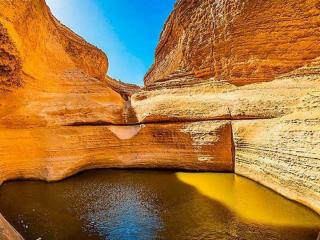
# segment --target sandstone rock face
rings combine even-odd
[[[0,182],[13,179],[40,179],[48,181],[59,180],[85,169],[108,167],[170,168],[179,169],[221,171],[232,171],[255,180],[290,198],[309,206],[320,213],[320,164],[319,160],[320,138],[320,91],[320,8],[317,0],[269,1],[255,0],[209,1],[183,0],[178,1],[164,28],[156,54],[155,63],[145,77],[145,88],[124,84],[105,75],[109,64],[105,54],[73,33],[54,18],[43,0],[26,1],[14,0],[2,0],[0,6]],[[6,225],[0,220],[0,228]]]
[[[213,0],[205,1],[179,0],[166,23],[156,51],[155,62],[145,77],[146,88],[132,96],[132,106],[140,122],[219,120],[230,120],[232,125],[233,139],[235,143],[235,172],[260,182],[287,197],[300,202],[320,212],[320,163],[318,158],[320,115],[319,93],[320,85],[320,34],[320,11],[318,1],[259,1],[247,0],[217,1]]]
[[[132,84],[127,84],[120,81],[114,79],[108,76],[106,76],[106,85],[112,89],[116,92],[120,94],[124,99],[128,100],[133,94],[137,92],[141,89],[139,86]]]
[[[137,119],[142,122],[177,121],[212,120],[221,121],[226,119],[231,120],[233,137],[235,144],[235,172],[255,180],[287,197],[300,202],[320,212],[320,163],[318,158],[320,146],[319,138],[320,122],[320,103],[319,99],[320,93],[320,57],[312,62],[272,81],[247,85],[238,87],[228,83],[209,81],[182,87],[172,87],[141,91],[132,96],[132,105],[137,115]],[[177,79],[174,81],[183,81],[183,79]]]
[[[302,88],[304,92],[302,81],[308,81],[313,84],[313,89],[310,88],[305,95],[301,96],[292,109],[290,113],[275,119],[243,121],[235,121],[232,123],[236,150],[235,172],[255,180],[277,191],[286,196],[303,203],[308,206],[319,211],[320,207],[320,159],[319,161],[320,137],[320,65],[317,60],[314,63],[297,70],[290,75],[283,77],[282,81],[289,79],[296,81]],[[284,91],[289,91],[288,86],[283,88]]]
[[[17,88],[22,86],[21,71],[21,60],[19,56],[16,48],[14,44],[11,40],[8,35],[7,29],[5,29],[0,23],[0,51],[1,55],[0,62],[0,92],[3,93],[9,91],[13,88]]]
[[[0,215],[0,239],[3,240],[23,240],[22,236],[1,216],[3,215]]]
[[[199,79],[206,78],[213,78],[217,80],[224,80],[237,85],[244,85],[250,83],[269,81],[282,74],[292,71],[319,56],[320,52],[319,44],[320,10],[318,0],[271,1],[257,0],[205,0],[201,1],[193,0],[181,0],[176,3],[175,8],[164,27],[156,52],[154,65],[145,77],[145,85],[151,87],[156,84],[169,81],[178,76],[192,76]]]
[[[0,182],[11,179],[41,179],[49,181],[59,180],[86,169],[107,167],[151,168],[196,169],[200,170],[233,171],[231,124],[226,121],[210,122],[136,125],[132,126],[95,126],[46,128],[20,129],[2,129],[0,139]]]
[[[5,0],[0,2],[0,49],[1,53],[0,68],[0,126],[13,128],[43,126],[69,125],[90,122],[99,122],[122,123],[122,112],[124,101],[119,94],[105,85],[104,80],[108,64],[105,54],[100,50],[89,44],[62,25],[54,18],[43,0],[27,1]]]

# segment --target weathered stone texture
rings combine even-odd
[[[62,25],[51,15],[50,11],[43,0],[28,1],[10,0],[0,1],[0,88],[5,91],[0,97],[0,127],[17,128],[47,126],[54,126],[93,123],[123,123],[123,111],[125,102],[123,98],[106,84],[105,76],[108,65],[107,58],[102,51],[87,43],[81,38]]]
[[[320,49],[320,8],[317,0],[271,1],[255,0],[179,0],[166,24],[157,49],[155,63],[145,78],[146,86],[142,89],[115,81],[106,75],[108,64],[105,54],[85,41],[58,22],[51,14],[43,0],[26,1],[14,0],[2,0],[0,6],[0,181],[21,178],[31,178],[52,181],[59,180],[85,169],[108,167],[172,168],[193,170],[232,171],[260,182],[287,197],[303,203],[320,212],[319,169]]]
[[[278,118],[266,120],[236,121],[232,122],[235,145],[235,172],[255,180],[294,200],[298,201],[314,209],[319,212],[320,206],[320,160],[319,156],[320,142],[320,76],[319,72],[320,68],[317,61],[298,70],[279,80],[292,79],[298,83],[304,81],[308,81],[313,84],[313,88],[309,88],[305,95],[301,96],[298,101],[291,110],[291,113]],[[290,91],[289,88],[283,87],[282,91]],[[301,83],[301,91],[306,90]]]
[[[0,239],[3,240],[23,240],[22,236],[5,220],[1,214],[0,215]]]
[[[0,22],[0,95],[7,91],[10,91],[15,88],[22,87],[21,70],[21,61],[16,48],[14,44],[10,38],[7,31]]]
[[[269,81],[282,74],[292,71],[319,56],[320,52],[319,44],[320,34],[320,12],[318,0],[307,0],[283,1],[273,0],[269,1],[259,0],[205,0],[201,1],[193,0],[182,0],[177,3],[164,28],[156,53],[155,62],[145,78],[145,85],[150,86],[172,79],[171,74],[190,74],[199,79],[212,77],[216,80],[224,80],[237,85],[244,85],[250,83]]]
[[[233,171],[231,126],[229,122],[208,122],[147,125],[127,126],[96,126],[45,128],[22,129],[14,130],[2,129],[0,139],[0,181],[19,178],[43,179],[48,181],[59,180],[86,169],[107,167],[150,168],[161,168],[209,170],[222,171]]]

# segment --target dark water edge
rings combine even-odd
[[[91,170],[57,183],[48,183],[36,181],[23,181],[9,182],[0,187],[0,211],[4,216],[26,239],[59,240],[106,239],[115,240],[122,239],[126,240],[177,239],[225,239],[274,240],[278,239],[299,240],[316,240],[320,229],[316,227],[294,226],[277,226],[255,223],[245,220],[221,203],[203,195],[195,188],[178,180],[174,172],[164,171],[118,170]],[[311,211],[305,214],[316,214]],[[212,188],[217,187],[214,182]],[[257,187],[261,187],[258,183]]]

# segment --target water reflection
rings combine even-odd
[[[22,234],[27,239],[56,239],[60,240],[69,239],[136,239],[236,239],[267,239],[314,240],[317,236],[318,226],[299,224],[292,226],[285,223],[277,226],[257,221],[248,221],[238,214],[238,210],[215,196],[210,195],[207,189],[220,189],[219,197],[233,198],[230,203],[248,201],[244,197],[238,198],[234,187],[226,185],[233,178],[232,174],[220,175],[216,174],[208,175],[202,173],[193,175],[169,172],[154,171],[96,170],[83,173],[61,182],[52,184],[31,181],[6,183],[0,189],[0,211]],[[294,217],[318,221],[320,217],[303,207],[304,211],[298,211]],[[263,191],[255,190],[258,203],[262,199],[270,199]],[[273,209],[285,208],[287,204],[294,204],[284,198],[282,203]],[[256,211],[255,202],[246,202],[246,207]],[[252,182],[252,189],[266,189]],[[226,187],[231,187],[234,195],[226,194]],[[243,194],[247,194],[248,188]]]
[[[207,196],[222,203],[242,217],[243,217],[250,221],[262,224],[288,226],[311,227],[320,227],[320,219],[318,215],[313,213],[307,208],[301,205],[287,199],[267,188],[260,186],[255,182],[243,177],[233,174],[226,174],[222,173],[218,174],[206,173],[181,173],[176,174],[179,179],[180,180],[195,187],[198,191]]]

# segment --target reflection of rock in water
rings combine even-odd
[[[317,229],[280,227],[265,226],[246,222],[219,203],[201,194],[194,188],[178,180],[175,174],[170,172],[97,170],[84,173],[58,183],[51,184],[40,182],[17,182],[4,184],[1,188],[0,203],[0,210],[9,221],[28,239],[36,239],[40,236],[44,239],[147,239],[254,239],[284,239],[293,240],[310,239],[314,240],[317,236]],[[27,229],[23,228],[21,221],[30,227]]]

